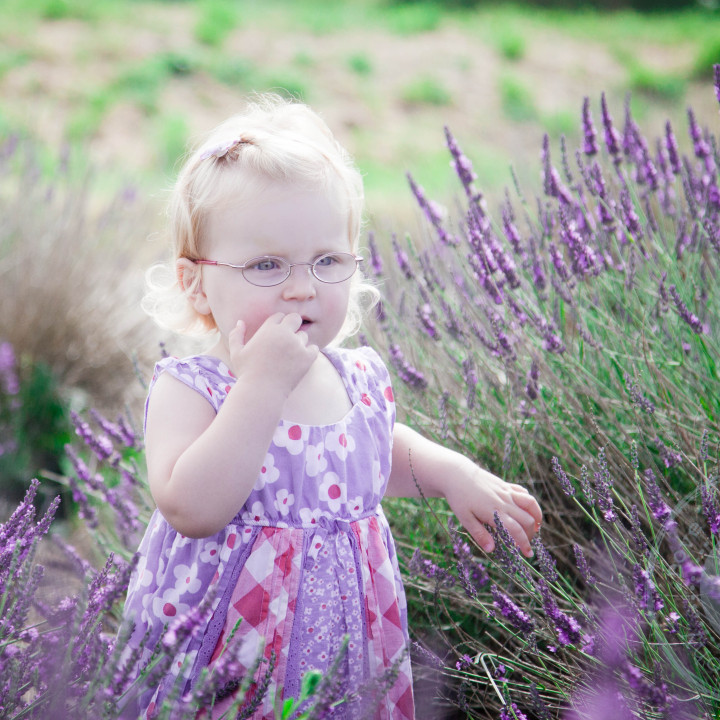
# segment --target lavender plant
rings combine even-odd
[[[547,136],[541,149],[541,194],[531,200],[516,184],[493,218],[476,183],[471,164],[448,129],[447,146],[462,189],[459,213],[451,215],[434,204],[411,178],[411,188],[428,223],[423,238],[394,243],[395,264],[371,245],[373,271],[386,297],[370,333],[375,344],[385,344],[392,358],[405,421],[472,456],[504,478],[530,485],[542,500],[546,522],[531,565],[520,556],[499,524],[494,562],[487,565],[487,582],[468,594],[465,564],[447,553],[449,539],[439,523],[430,542],[418,539],[433,526],[418,519],[428,513],[399,500],[393,514],[405,547],[417,546],[406,568],[413,577],[412,613],[435,626],[432,646],[448,670],[448,698],[468,717],[487,717],[489,707],[500,717],[715,717],[720,709],[715,679],[719,668],[716,534],[720,526],[717,497],[720,378],[718,374],[718,260],[720,252],[719,139],[689,110],[685,142],[668,122],[660,139],[646,140],[626,104],[618,125],[604,95],[596,119],[589,98],[582,103],[582,146],[573,154],[562,141],[557,164]],[[442,522],[446,512],[442,503],[427,503]],[[720,66],[715,66],[715,88],[720,102]]]

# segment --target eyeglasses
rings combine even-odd
[[[244,278],[253,285],[263,287],[269,287],[281,284],[290,276],[293,267],[300,266],[308,266],[314,277],[323,283],[334,284],[346,281],[355,273],[359,264],[363,258],[350,253],[325,253],[310,263],[290,263],[281,257],[273,256],[263,256],[254,258],[240,265],[204,259],[191,260],[196,264],[223,266],[241,270]]]

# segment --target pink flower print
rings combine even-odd
[[[321,510],[317,508],[313,509],[306,507],[301,507],[298,512],[301,521],[304,526],[312,526],[317,525],[322,515]]]
[[[336,473],[330,472],[325,475],[322,483],[319,488],[319,496],[320,500],[326,502],[333,513],[337,513],[346,501],[347,495],[347,487],[345,483],[340,482]]]
[[[273,437],[273,443],[278,447],[285,447],[291,455],[298,455],[304,450],[308,437],[308,428],[300,425],[290,423],[283,421],[276,430]]]
[[[280,476],[280,470],[275,465],[275,460],[273,454],[267,453],[254,487],[255,490],[262,490],[266,484],[271,484],[277,481]]]
[[[364,508],[364,501],[362,496],[356,496],[358,497],[348,500],[347,506],[349,514],[354,517],[358,517],[362,515]]]
[[[204,544],[199,555],[199,560],[206,564],[216,565],[219,564],[221,547],[216,541],[211,541]]]
[[[178,616],[187,612],[190,608],[189,604],[180,602],[180,594],[176,588],[169,588],[160,596],[155,596],[152,600],[152,614],[164,622],[168,622]]]
[[[276,492],[276,497],[274,503],[275,507],[282,516],[286,516],[289,512],[292,505],[294,505],[295,500],[294,495],[284,488]]]
[[[242,517],[243,521],[252,524],[267,524],[268,520],[267,516],[265,514],[265,508],[262,502],[256,500],[252,505],[249,510],[244,511]]]
[[[326,450],[335,453],[343,462],[347,457],[348,453],[355,451],[355,442],[352,436],[345,433],[342,428],[337,431],[329,432],[325,438],[325,444]]]
[[[198,566],[194,562],[192,566],[182,564],[176,565],[173,571],[176,579],[175,588],[180,595],[187,593],[192,594],[197,593],[201,586],[201,582],[198,576]]]
[[[316,445],[308,445],[306,450],[305,473],[309,477],[315,477],[326,469],[327,465],[327,460],[324,454],[324,443],[321,442]]]

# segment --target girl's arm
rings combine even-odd
[[[217,414],[202,396],[172,377],[163,375],[158,380],[149,401],[146,429],[146,453],[150,490],[161,513],[177,531],[190,537],[206,537],[219,531],[237,514],[253,488],[280,418],[287,398],[319,353],[316,346],[307,344],[307,335],[297,331],[301,323],[300,315],[278,315],[268,318],[246,345],[242,322],[229,335],[228,342],[232,368],[238,379]]]
[[[444,496],[460,522],[484,550],[491,551],[494,547],[494,540],[483,524],[494,525],[494,512],[498,513],[503,524],[525,555],[532,556],[531,539],[539,528],[543,515],[536,500],[521,486],[508,483],[479,467],[466,457],[429,440],[405,425],[396,422],[393,435],[392,468],[386,495],[402,497],[418,497],[418,486],[426,497]]]

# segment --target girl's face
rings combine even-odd
[[[226,204],[208,213],[204,233],[204,259],[239,264],[260,256],[269,255],[281,257],[291,263],[309,263],[328,252],[351,252],[348,234],[348,210],[336,197],[336,193],[317,189],[299,189],[288,183],[274,182],[259,190],[244,194],[242,201]],[[268,317],[278,312],[300,314],[310,343],[323,349],[337,336],[345,320],[349,300],[350,280],[335,284],[324,283],[315,278],[307,265],[294,267],[289,277],[279,285],[264,287],[253,285],[244,278],[241,270],[222,266],[195,265],[181,259],[178,268],[202,273],[200,285],[191,298],[197,312],[212,315],[227,349],[227,336],[240,319],[246,324],[245,342],[249,340]]]

